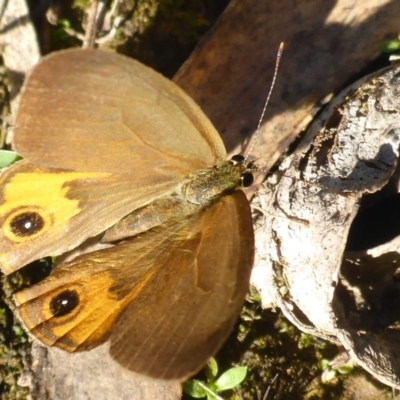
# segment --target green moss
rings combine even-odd
[[[29,389],[18,386],[17,383],[24,368],[22,356],[29,348],[27,337],[20,325],[16,323],[13,314],[4,301],[4,293],[0,291],[1,296],[0,305],[0,396],[2,400],[15,399],[25,399],[29,393]]]
[[[29,354],[31,346],[27,335],[16,319],[8,304],[10,304],[11,293],[26,286],[33,284],[41,279],[49,273],[51,266],[48,260],[42,260],[31,264],[6,278],[4,276],[0,288],[0,398],[3,400],[18,400],[27,398],[30,388],[17,385],[21,375],[24,370],[24,360]]]

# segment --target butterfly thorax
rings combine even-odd
[[[230,161],[228,161],[222,164],[196,172],[185,179],[181,189],[182,194],[187,202],[201,206],[206,206],[213,202],[213,200],[221,196],[232,192],[242,186],[242,180],[243,176],[248,170],[247,164],[235,164]]]
[[[125,239],[136,235],[175,219],[189,218],[214,204],[222,196],[227,195],[244,186],[249,186],[248,182],[249,174],[256,169],[252,163],[226,161],[228,162],[198,171],[184,178],[179,185],[172,190],[170,194],[159,198],[129,214],[106,232],[103,238],[103,242],[113,242]]]

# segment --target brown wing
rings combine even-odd
[[[157,270],[150,286],[146,285],[122,315],[111,335],[111,354],[122,366],[142,374],[165,379],[184,379],[194,374],[217,352],[231,331],[243,304],[248,288],[254,253],[254,236],[249,203],[242,191],[238,191],[234,195],[225,197],[173,237],[170,248],[157,260]]]
[[[55,53],[43,59],[33,70],[27,80],[15,125],[14,147],[23,157],[38,165],[82,171],[96,171],[134,174],[137,184],[149,184],[155,173],[183,173],[219,163],[225,159],[226,153],[221,139],[215,129],[201,110],[177,85],[151,69],[134,60],[118,54],[96,50],[75,49]]]
[[[8,274],[35,260],[45,256],[62,254],[76,247],[86,239],[103,232],[133,210],[151,201],[169,191],[177,181],[161,176],[155,177],[151,185],[136,186],[131,176],[112,174],[101,172],[84,172],[41,167],[28,163],[24,160],[3,172],[0,176],[0,266],[2,272]]]
[[[230,332],[241,308],[248,286],[254,251],[254,237],[249,204],[244,194],[240,190],[231,196],[227,196],[191,221],[170,224],[108,249],[81,256],[74,261],[57,267],[53,274],[43,282],[16,294],[15,298],[22,321],[39,340],[48,345],[55,345],[70,351],[87,350],[101,343],[111,335],[111,355],[123,366],[138,373],[165,379],[184,379],[199,370],[220,347]]]
[[[2,172],[0,179],[0,270],[9,273],[38,258],[49,255],[58,255],[75,247],[88,238],[106,230],[132,211],[171,191],[182,178],[198,169],[212,165],[224,159],[225,151],[222,141],[209,121],[191,99],[173,83],[150,69],[133,60],[117,54],[91,50],[71,50],[57,53],[45,58],[34,68],[25,85],[15,128],[14,147],[27,160]]]

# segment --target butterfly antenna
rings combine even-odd
[[[275,68],[272,81],[270,87],[267,98],[264,105],[258,124],[256,131],[251,142],[251,144],[245,156],[245,160],[246,162],[253,149],[259,136],[259,133],[261,125],[263,121],[267,106],[268,106],[271,95],[275,84],[279,67],[280,62],[284,47],[284,43],[282,42],[281,41],[277,54],[276,59]]]

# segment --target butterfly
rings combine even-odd
[[[61,255],[78,248],[94,237],[101,247],[60,263],[43,281],[14,294],[18,315],[26,329],[42,343],[72,352],[89,350],[109,340],[111,356],[125,368],[155,378],[183,380],[195,373],[217,352],[233,328],[247,293],[254,256],[254,234],[249,202],[241,189],[251,184],[255,165],[238,155],[225,162],[226,150],[218,133],[194,101],[172,82],[135,60],[110,52],[74,49],[55,53],[43,59],[27,77],[15,123],[13,147],[24,158],[0,174],[0,269],[7,275],[42,257]]]

